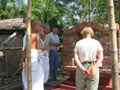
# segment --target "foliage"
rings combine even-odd
[[[51,26],[56,25],[61,29],[70,28],[68,27],[73,26],[77,24],[77,23],[84,22],[88,21],[89,7],[89,0],[33,0],[32,11],[32,18],[36,18],[40,19],[43,23],[44,24],[50,24]],[[24,0],[0,0],[0,19],[12,18],[17,17],[26,17],[27,11],[27,5],[22,1]],[[91,0],[92,2],[92,22],[102,23],[103,24],[107,24],[107,11],[106,0]],[[118,23],[120,21],[119,18],[119,8],[120,6],[118,4],[119,0],[114,0],[115,4],[115,12],[116,22]]]
[[[0,7],[1,5],[0,10],[0,19],[12,18],[25,16],[26,14],[26,10],[27,12],[26,7],[27,7],[23,2],[22,0],[16,0],[18,1],[14,0],[0,0]]]

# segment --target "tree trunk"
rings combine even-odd
[[[91,22],[91,0],[89,0],[89,22]]]
[[[117,68],[118,64],[118,56],[117,45],[117,41],[116,34],[117,36],[116,29],[115,19],[114,10],[114,5],[113,0],[107,0],[108,12],[108,19],[109,27],[110,37],[111,49],[111,53],[112,59],[111,57],[112,61],[112,80],[113,90],[119,90],[119,80],[118,67]]]
[[[31,12],[32,4],[32,0],[28,0],[28,5],[27,18],[27,76],[28,86],[28,90],[32,90],[32,84],[31,71]]]

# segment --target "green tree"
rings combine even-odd
[[[0,19],[12,18],[17,17],[23,17],[24,16],[25,18],[27,11],[27,9],[25,8],[28,6],[23,3],[23,0],[16,0],[18,1],[14,0],[0,0],[0,7],[1,5],[0,10]],[[21,14],[21,12],[22,12],[22,13]]]

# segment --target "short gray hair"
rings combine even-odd
[[[44,28],[48,26],[51,27],[47,24],[44,24],[43,27]]]

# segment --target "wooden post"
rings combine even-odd
[[[119,81],[118,66],[118,57],[117,42],[117,38],[116,34],[117,36],[116,29],[115,19],[114,10],[114,4],[113,0],[107,0],[108,14],[108,18],[109,30],[111,47],[110,50],[111,48],[111,53],[112,59],[111,57],[112,61],[112,80],[113,90],[119,90]]]
[[[28,5],[27,18],[27,78],[28,86],[28,90],[32,90],[32,84],[31,71],[31,14],[32,4],[32,0],[28,0]]]
[[[91,22],[91,0],[89,0],[89,22]]]

